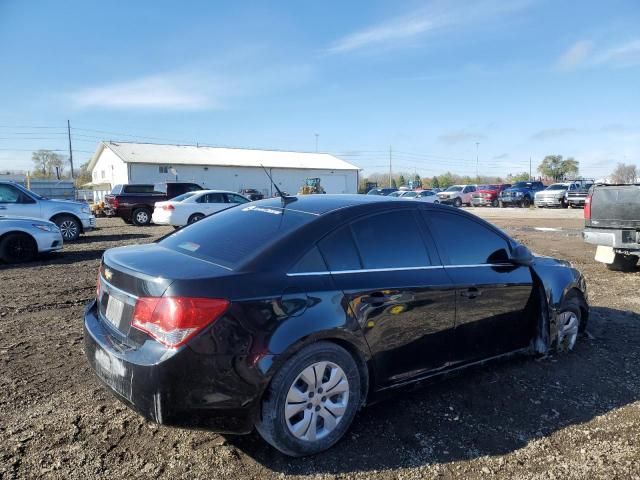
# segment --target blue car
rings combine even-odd
[[[542,182],[538,181],[524,181],[515,183],[509,188],[502,191],[499,197],[499,205],[502,209],[508,206],[515,206],[527,208],[533,204],[536,192],[543,190],[546,188]]]

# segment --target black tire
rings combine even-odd
[[[188,220],[188,224],[192,224],[203,219],[206,216],[203,214],[199,213],[195,213],[190,216]]]
[[[524,208],[529,208],[531,205],[531,200],[527,197],[526,197],[522,200],[521,205]]]
[[[434,200],[433,204],[434,203],[435,204],[439,204],[440,202],[438,200]]]
[[[455,207],[460,208],[462,206],[462,202],[460,198],[459,197],[455,199],[453,204],[454,204]]]
[[[587,319],[583,316],[583,308],[586,308],[584,301],[579,294],[570,292],[563,301],[558,311],[557,320],[559,330],[563,327],[562,316],[564,314],[572,315],[576,317],[578,322],[575,339],[573,343],[567,341],[566,337],[561,341],[559,333],[556,337],[553,344],[553,350],[558,353],[569,353],[573,348],[579,334],[585,332]]]
[[[560,205],[561,207],[561,208],[565,209],[569,207],[569,204],[564,200],[562,200]]]
[[[263,398],[260,418],[256,423],[256,429],[265,441],[284,454],[296,457],[316,454],[329,448],[341,439],[348,429],[360,404],[361,396],[361,381],[357,365],[351,354],[341,347],[331,342],[318,342],[302,349],[286,362],[274,376]],[[315,363],[326,361],[330,362],[340,367],[344,372],[349,384],[349,397],[345,412],[333,430],[324,437],[313,441],[303,440],[294,436],[289,429],[285,415],[285,408],[288,393],[294,382],[304,370]]]
[[[492,199],[491,205],[494,209],[495,208],[499,206],[499,201],[496,199],[494,199],[493,201]]]
[[[69,215],[61,215],[52,220],[58,227],[62,235],[64,242],[73,241],[77,240],[80,235],[82,227],[80,223],[76,218]]]
[[[139,226],[148,226],[151,222],[151,213],[148,209],[144,208],[136,208],[132,213],[132,221],[134,225]]]
[[[0,260],[6,263],[24,263],[32,260],[37,256],[38,252],[37,242],[29,235],[24,233],[17,232],[8,234],[0,240]]]
[[[607,268],[612,271],[627,272],[631,272],[636,270],[636,266],[638,261],[638,256],[634,255],[625,255],[616,253],[612,264],[607,264]]]

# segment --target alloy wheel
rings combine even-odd
[[[71,240],[75,239],[78,235],[78,228],[77,223],[72,220],[64,220],[59,224],[59,228],[61,233],[64,240]]]
[[[144,224],[148,223],[149,219],[149,215],[146,211],[142,210],[143,211],[139,211],[136,215],[136,221],[140,224],[144,225]]]
[[[37,249],[32,239],[22,235],[17,235],[14,237],[10,238],[6,247],[8,257],[17,262],[22,262],[30,260],[37,254]]]
[[[349,398],[349,383],[346,375],[341,367],[331,362],[323,361],[312,364],[306,368],[298,375],[288,391],[285,408],[285,420],[290,433],[298,439],[312,442],[323,438],[331,433],[342,419],[347,409]]]
[[[576,342],[579,330],[579,322],[578,315],[572,311],[566,311],[559,314],[558,319],[558,338],[557,340],[558,350],[562,352],[567,352],[572,350]]]

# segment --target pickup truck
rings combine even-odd
[[[589,183],[579,184],[577,188],[567,192],[566,200],[569,208],[584,207],[587,198],[590,190],[593,185],[593,182]]]
[[[595,260],[606,264],[610,270],[619,271],[635,271],[640,253],[640,184],[630,185],[605,185],[595,184],[585,202],[584,214],[585,222],[583,237],[586,242],[597,245]]]
[[[188,182],[164,182],[166,183],[116,185],[109,194],[104,197],[106,216],[119,216],[125,223],[143,226],[150,224],[155,203],[168,200],[184,193],[203,189],[200,185]]]
[[[43,197],[14,182],[6,181],[0,181],[0,215],[6,215],[41,219],[53,222],[57,225],[65,242],[77,240],[80,235],[96,227],[96,218],[91,213],[89,206],[85,203],[66,200],[56,200]]]
[[[536,192],[546,189],[543,183],[539,181],[522,181],[514,184],[509,188],[502,191],[499,196],[499,206],[502,208],[506,207],[510,205],[527,208],[533,203]]]

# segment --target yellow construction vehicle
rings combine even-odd
[[[298,195],[315,194],[324,194],[326,193],[324,189],[320,184],[320,178],[307,178],[304,185],[300,189],[298,192]]]

